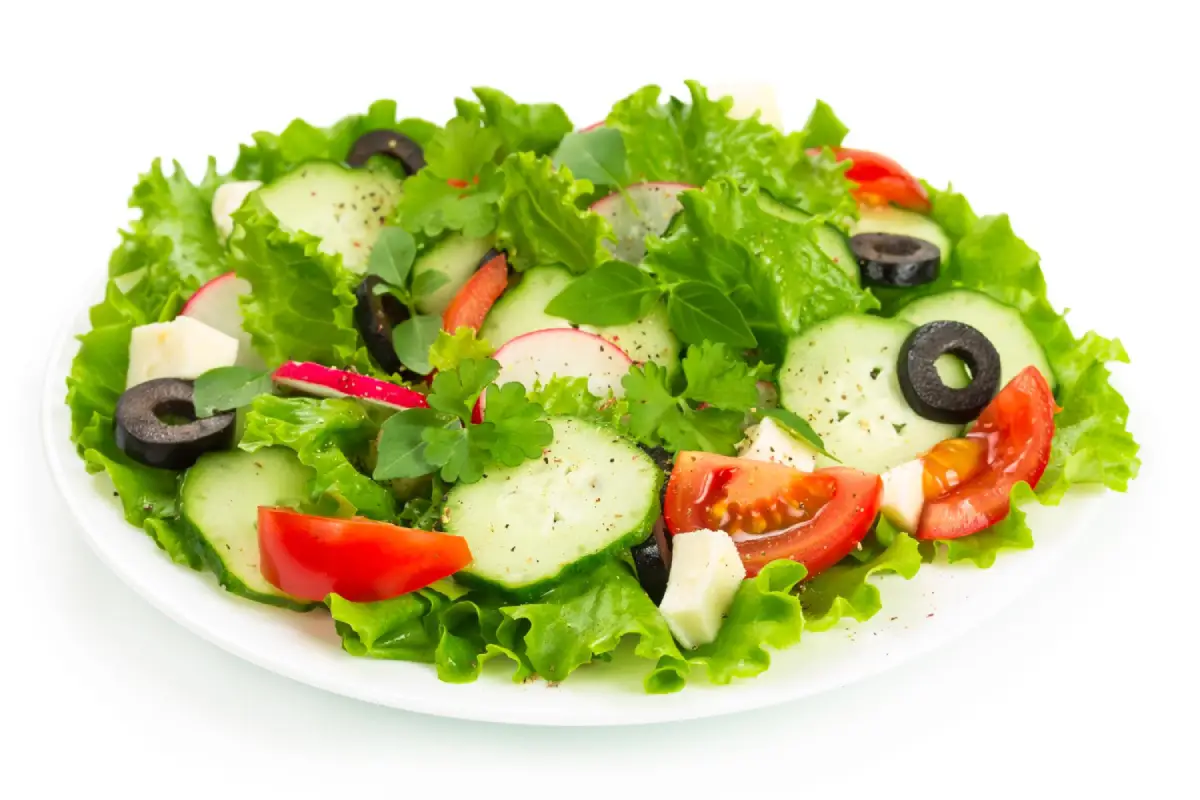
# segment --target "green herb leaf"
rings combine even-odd
[[[618,187],[626,185],[630,180],[623,136],[619,130],[603,126],[588,131],[570,133],[565,136],[554,156],[556,166],[567,167],[576,178],[591,181],[594,185]]]
[[[232,366],[212,369],[199,376],[194,383],[194,399],[195,413],[198,418],[211,417],[216,411],[231,411],[248,405],[259,395],[273,393],[274,386],[269,372],[255,370],[240,366]]]
[[[759,409],[760,417],[770,417],[777,421],[791,433],[804,440],[821,454],[837,462],[842,462],[826,450],[821,438],[804,418],[784,408]]]
[[[414,315],[393,329],[393,345],[397,355],[406,368],[418,374],[425,375],[433,370],[430,360],[430,350],[441,332],[442,319],[434,315]]]
[[[450,282],[449,275],[439,270],[428,270],[414,276],[412,283],[411,292],[414,303],[432,294]]]
[[[446,418],[432,409],[406,409],[391,416],[382,425],[376,465],[372,476],[377,480],[387,480],[397,478],[416,478],[432,473],[438,468],[426,455],[427,445],[424,438],[424,432],[428,428],[446,425]]]
[[[714,285],[695,281],[686,281],[671,287],[667,303],[668,315],[672,329],[681,340],[695,344],[708,340],[726,343],[745,348],[755,347],[756,339],[739,308]]]
[[[619,325],[633,322],[650,313],[661,293],[657,283],[651,276],[631,264],[619,261],[610,261],[575,279],[546,305],[545,314],[561,317],[577,324],[602,325]]]
[[[416,253],[416,244],[411,234],[403,229],[389,226],[383,229],[371,250],[367,266],[368,273],[376,276],[395,289],[406,290],[407,281]]]
[[[452,334],[440,330],[429,354],[429,360],[432,367],[440,371],[456,369],[463,361],[470,359],[487,359],[494,353],[494,349],[486,340],[478,338],[477,332],[471,328],[461,326]]]
[[[756,382],[770,369],[764,365],[753,369],[727,345],[707,341],[689,348],[682,362],[682,368],[688,384],[681,396],[698,403],[704,403],[719,409],[745,411],[757,405],[759,398]]]
[[[486,421],[480,427],[491,426],[491,440],[486,444],[494,461],[506,466],[516,466],[528,459],[540,457],[544,448],[550,444],[553,438],[553,429],[542,417],[544,412],[541,406],[527,399],[524,387],[517,383],[508,383],[502,386],[490,385],[486,391]]]
[[[470,422],[475,404],[485,387],[493,381],[499,372],[499,363],[490,359],[465,359],[454,371],[439,372],[434,378],[428,400],[430,407],[458,418],[465,424]]]
[[[438,427],[427,427],[423,434],[426,447],[425,455],[429,462],[441,465],[440,474],[443,479],[449,482],[461,481],[465,483],[477,482],[482,476],[486,455],[481,446],[483,437],[472,435],[462,420],[454,419],[444,426]]]

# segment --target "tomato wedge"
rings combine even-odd
[[[869,151],[846,148],[833,148],[834,156],[840,161],[848,160],[852,163],[845,176],[859,185],[854,193],[860,203],[872,205],[886,205],[892,203],[898,206],[922,212],[928,212],[930,208],[928,194],[918,180],[897,162],[883,155]]]
[[[355,602],[369,602],[387,599],[422,588],[437,580],[450,576],[470,563],[471,555],[465,540],[453,535],[406,528],[361,518],[341,519],[307,515],[284,508],[260,507],[258,513],[258,531],[261,573],[266,580],[281,590],[298,598],[320,602],[333,592]]]
[[[810,577],[840,561],[866,536],[879,509],[881,482],[879,476],[844,467],[824,469],[808,474],[779,464],[734,458],[699,452],[680,452],[667,486],[664,514],[668,529],[673,535],[706,528],[728,531],[734,538],[749,576],[756,575],[767,563],[779,559],[790,559],[806,565]]]
[[[505,254],[501,253],[486,262],[467,282],[459,291],[446,309],[443,316],[443,329],[452,334],[460,327],[468,327],[477,331],[496,300],[503,294],[508,282],[508,267]]]
[[[1009,512],[1011,490],[1020,481],[1036,487],[1048,463],[1055,428],[1054,415],[1057,407],[1047,381],[1038,369],[1031,366],[1023,370],[1004,387],[984,410],[966,438],[986,442],[986,464],[969,478],[927,501],[923,510],[917,534],[919,539],[953,539],[977,533],[1005,518]]]

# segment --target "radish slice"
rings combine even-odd
[[[239,302],[240,296],[251,294],[251,285],[233,272],[228,272],[203,284],[188,301],[180,312],[180,316],[188,316],[239,341],[237,365],[260,369],[265,365],[253,348],[250,335],[243,329],[243,318]]]
[[[331,368],[309,362],[286,362],[273,373],[272,380],[276,383],[303,393],[321,397],[336,398],[352,398],[387,408],[396,409],[427,408],[425,395],[405,387],[359,374]]]
[[[688,184],[672,183],[642,183],[631,185],[624,190],[628,198],[619,193],[611,194],[595,202],[589,209],[609,221],[617,238],[617,243],[605,242],[616,258],[633,263],[639,263],[646,255],[645,239],[649,235],[661,236],[666,230],[671,220],[682,207],[677,196],[684,190],[697,188]]]
[[[594,130],[605,126],[605,122],[606,121],[602,120],[597,122],[592,123],[584,127],[578,129],[577,133],[582,133]]]
[[[494,357],[501,367],[495,381],[497,385],[512,382],[520,383],[531,390],[538,383],[545,385],[555,376],[587,378],[589,390],[599,397],[605,397],[611,391],[616,398],[623,396],[622,380],[634,362],[627,354],[609,341],[597,335],[570,328],[555,328],[531,332],[510,340],[495,353]]]

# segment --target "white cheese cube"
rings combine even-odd
[[[673,635],[684,648],[694,648],[713,641],[746,573],[735,544],[728,534],[722,531],[701,530],[673,536],[671,565],[667,588],[659,607]]]
[[[211,214],[221,242],[226,242],[233,231],[234,223],[231,216],[233,212],[239,209],[249,194],[263,185],[260,181],[251,180],[226,183],[218,187],[213,197]]]
[[[760,423],[747,429],[745,438],[739,445],[738,456],[745,459],[778,463],[808,472],[815,470],[818,451],[808,443],[793,436],[771,417],[764,417]]]
[[[774,89],[770,84],[754,83],[750,84],[738,84],[718,85],[710,88],[710,97],[715,98],[729,95],[735,101],[729,115],[736,119],[750,118],[756,111],[761,112],[759,118],[761,122],[782,129],[782,119],[778,106]]]
[[[921,460],[917,459],[892,468],[882,475],[881,513],[896,527],[908,533],[915,533],[918,527],[925,499],[923,484],[924,466]]]
[[[239,341],[189,316],[181,316],[170,322],[150,324],[136,327],[132,331],[129,354],[130,360],[127,376],[127,388],[158,378],[194,379],[212,368],[235,365],[238,355]]]

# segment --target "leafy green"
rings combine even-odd
[[[820,250],[813,236],[821,222],[818,217],[801,224],[779,218],[761,208],[756,190],[743,191],[727,177],[707,183],[701,191],[686,191],[680,194],[682,221],[666,239],[650,239],[645,265],[668,286],[699,284],[735,305],[756,339],[764,358],[779,363],[788,338],[823,320],[842,314],[869,310],[879,306],[873,296],[856,286],[852,279]]]
[[[687,382],[684,388],[677,393],[673,390],[671,377],[667,370],[652,362],[632,367],[622,382],[628,407],[628,423],[631,434],[644,444],[651,446],[664,445],[673,451],[696,450],[731,455],[741,438],[745,412],[756,406],[758,399],[756,384],[764,369],[751,367],[724,344],[707,342],[690,348],[682,361],[682,370]]]
[[[431,348],[442,332],[442,320],[440,316],[414,314],[393,328],[393,347],[401,363],[409,370],[421,375],[428,375],[434,369],[430,360]]]
[[[537,384],[528,394],[529,399],[543,408],[547,416],[568,416],[620,428],[623,420],[628,411],[628,404],[622,399],[615,398],[610,391],[605,398],[599,398],[590,392],[587,378],[555,376],[545,385]]]
[[[729,116],[733,98],[710,99],[702,85],[689,80],[690,103],[673,97],[660,105],[658,86],[646,86],[616,104],[607,118],[607,126],[622,132],[631,175],[640,180],[678,182],[701,185],[723,175],[739,185],[754,185],[813,214],[828,214],[838,220],[856,216],[856,205],[844,174],[849,165],[839,163],[828,153],[807,154],[804,132],[785,136],[779,130],[756,119],[735,119]],[[831,114],[817,121],[828,127]]]
[[[404,183],[402,195],[393,214],[393,222],[411,233],[433,238],[447,231],[460,231],[468,237],[483,237],[496,227],[497,209],[503,181],[494,161],[502,141],[497,134],[476,121],[454,118],[434,136],[425,151],[427,165]]]
[[[768,564],[753,578],[742,582],[715,641],[684,653],[684,660],[664,656],[646,682],[647,690],[655,693],[681,689],[691,667],[705,669],[712,683],[727,684],[734,678],[752,678],[769,668],[770,656],[765,648],[783,649],[799,642],[804,625],[800,599],[792,592],[807,573],[803,566],[792,561],[780,560]]]
[[[806,419],[786,409],[780,408],[762,408],[756,409],[761,418],[771,417],[795,436],[804,440],[822,455],[840,463],[840,460],[827,451],[820,436],[814,430]]]
[[[395,513],[395,502],[389,490],[358,470],[355,464],[363,462],[379,428],[357,401],[340,399],[284,398],[262,394],[253,401],[246,415],[244,433],[239,447],[250,452],[269,446],[283,446],[295,451],[300,461],[314,470],[311,489],[314,501],[322,495],[330,495],[347,515],[357,513],[377,520],[391,520]]]
[[[542,418],[543,408],[527,399],[523,386],[513,383],[497,386],[492,383],[499,371],[499,363],[489,359],[465,359],[455,369],[438,372],[433,381],[427,409],[408,409],[395,414],[384,423],[374,475],[375,479],[410,478],[437,472],[444,481],[471,483],[478,481],[489,464],[516,466],[528,459],[538,457],[552,439],[552,428]],[[487,419],[477,424],[472,422],[475,405],[486,389]]]
[[[237,180],[258,180],[268,183],[289,172],[301,163],[317,160],[344,162],[355,140],[370,130],[387,129],[402,133],[425,147],[438,129],[436,125],[416,118],[398,119],[396,101],[381,100],[372,104],[365,114],[348,115],[328,128],[319,128],[301,119],[295,119],[279,134],[262,131],[253,134],[253,145],[242,145],[232,175]]]
[[[303,232],[288,233],[258,199],[252,196],[245,206],[234,213],[235,230],[230,242],[230,261],[237,274],[251,284],[253,294],[242,298],[243,326],[251,336],[256,350],[273,367],[287,360],[310,361],[337,367],[355,367],[366,373],[373,369],[353,322],[356,276],[342,266],[340,257],[321,253],[319,239]]]
[[[570,133],[563,139],[554,156],[554,165],[566,168],[579,179],[589,181],[595,186],[622,187],[630,182],[629,170],[623,136],[619,130],[603,126],[586,131]]]
[[[616,241],[611,226],[605,218],[576,206],[577,200],[593,191],[589,181],[575,180],[568,168],[556,169],[549,157],[537,157],[530,152],[515,153],[506,159],[499,168],[504,181],[503,193],[500,199],[496,244],[508,254],[509,262],[518,272],[539,265],[562,264],[575,274],[581,274],[612,258],[603,241]]]
[[[480,121],[490,130],[494,131],[500,139],[502,157],[514,152],[531,151],[538,155],[548,154],[556,148],[563,137],[572,131],[573,125],[563,109],[555,103],[529,104],[520,103],[499,90],[485,87],[477,87],[472,90],[480,102],[476,103],[460,98],[455,103],[459,117],[472,121]]]
[[[901,532],[891,529],[887,536],[888,545],[866,561],[844,560],[818,574],[802,586],[800,600],[804,612],[806,629],[814,631],[826,630],[845,617],[865,622],[879,611],[882,605],[877,587],[868,580],[873,574],[896,573],[907,579],[914,577],[921,566],[921,557],[916,540]],[[890,527],[890,523],[881,518],[877,524],[881,527]]]
[[[658,284],[651,276],[631,264],[620,261],[610,261],[570,282],[545,308],[545,314],[564,318],[573,323],[605,326],[631,323],[649,314],[661,296]]]
[[[800,134],[804,147],[808,148],[821,147],[839,147],[842,143],[848,129],[835,114],[830,106],[823,101],[817,100],[815,105]]]
[[[456,369],[463,361],[471,359],[487,359],[494,353],[494,349],[486,340],[480,339],[474,329],[462,326],[452,334],[441,331],[431,347],[429,357],[432,367],[441,371]]]
[[[378,277],[385,283],[396,289],[407,289],[408,279],[416,254],[416,244],[411,234],[401,228],[387,226],[382,229],[368,257],[367,273]]]
[[[270,373],[241,366],[231,366],[212,369],[199,376],[194,383],[193,403],[196,416],[200,418],[209,417],[219,411],[231,411],[248,405],[259,395],[272,393],[274,388]]]

